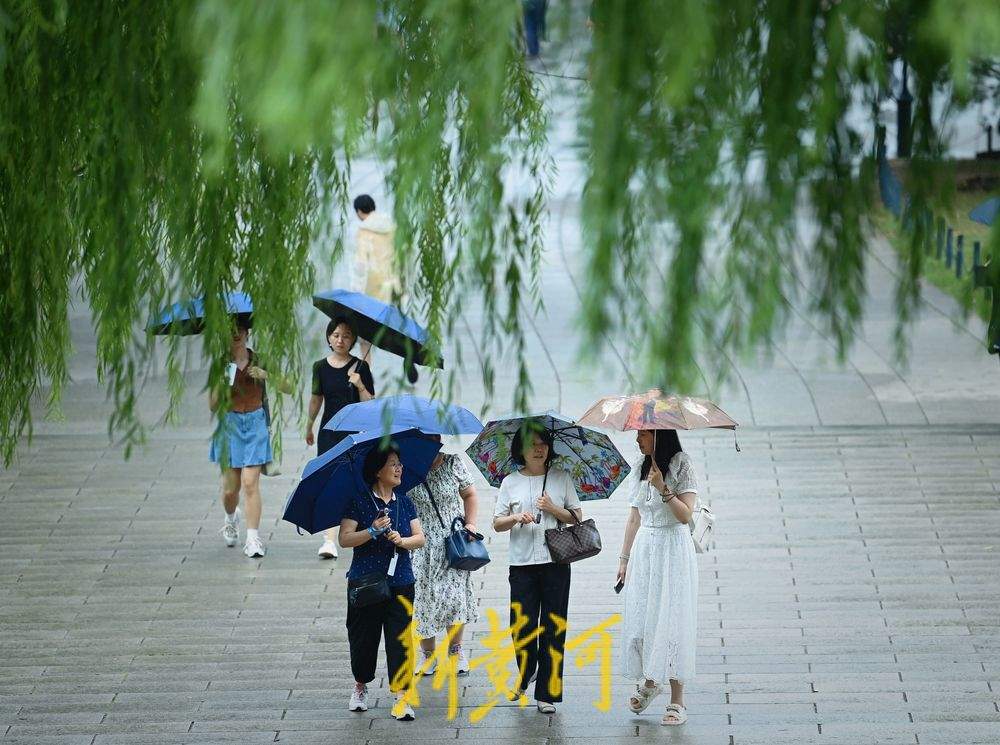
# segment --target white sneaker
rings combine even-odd
[[[337,549],[335,542],[330,540],[325,540],[317,552],[320,559],[337,559],[339,555]]]
[[[450,653],[455,654],[458,656],[456,668],[458,675],[467,675],[470,671],[470,664],[466,653],[463,646],[457,647],[457,651],[454,647]]]
[[[556,711],[556,707],[551,702],[536,701],[536,706],[539,713],[548,714],[554,714]]]
[[[392,717],[398,721],[413,721],[415,718],[415,713],[409,703],[405,703],[402,694],[397,694],[395,703],[392,708],[391,713]]]
[[[265,548],[261,540],[257,537],[248,537],[244,546],[244,554],[250,558],[257,558],[265,556]]]
[[[433,675],[436,670],[437,663],[437,659],[434,652],[423,651],[423,662],[417,673],[426,676]],[[429,666],[425,667],[425,666],[429,660],[430,662]]]
[[[364,712],[368,710],[367,696],[368,690],[366,685],[359,687],[356,686],[350,698],[349,710],[355,712]]]
[[[233,520],[226,519],[223,526],[219,531],[222,536],[227,547],[234,547],[238,541],[239,536],[238,517],[238,513],[234,513]]]

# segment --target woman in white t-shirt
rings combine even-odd
[[[551,436],[545,431],[522,438],[520,431],[514,436],[511,448],[511,459],[522,468],[504,477],[494,512],[493,528],[499,532],[510,531],[509,563],[510,601],[510,621],[515,645],[519,651],[518,659],[519,673],[514,698],[519,700],[530,682],[535,679],[534,697],[539,713],[554,714],[556,703],[562,700],[562,666],[571,575],[570,565],[554,563],[544,539],[544,530],[574,521],[570,510],[582,519],[580,504],[572,479],[565,471],[549,468],[554,450]],[[540,626],[543,631],[532,641],[522,642]],[[551,619],[552,614],[564,622],[557,625]]]

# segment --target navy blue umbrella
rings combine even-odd
[[[1000,212],[1000,197],[992,197],[977,205],[969,214],[970,219],[988,226],[993,224],[996,219],[998,212]]]
[[[200,334],[204,327],[205,306],[204,297],[200,297],[177,303],[162,311],[147,324],[147,330],[156,335],[166,335],[170,334],[187,335]],[[254,306],[249,296],[242,292],[232,292],[224,296],[227,312],[244,320],[249,327]]]
[[[406,316],[396,307],[361,293],[340,289],[333,289],[313,296],[313,305],[331,318],[344,317],[354,328],[357,334],[377,347],[405,358],[409,357],[417,364],[426,365],[431,364],[444,368],[441,359],[426,360],[424,346],[428,339],[428,332],[414,320]]]
[[[299,483],[286,502],[283,519],[310,533],[316,533],[340,524],[349,505],[356,495],[367,493],[370,488],[363,478],[363,464],[368,453],[378,446],[383,434],[381,429],[376,432],[366,432],[348,435],[329,451],[313,459],[306,465]],[[403,427],[394,427],[389,430],[392,441],[398,446],[403,467],[402,481],[396,493],[404,494],[424,480],[441,447],[440,443],[428,438],[415,429]]]
[[[348,405],[339,410],[325,425],[324,429],[342,432],[382,432],[387,425],[417,429],[427,434],[478,434],[484,428],[481,422],[469,409],[456,405],[447,405],[441,402],[410,394],[399,394]]]

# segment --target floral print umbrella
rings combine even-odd
[[[705,399],[663,393],[657,388],[642,394],[604,397],[594,404],[578,421],[583,424],[622,431],[631,430],[661,429],[688,430],[710,428],[734,429],[739,425],[715,404]]]
[[[627,462],[607,435],[589,428],[580,426],[557,412],[550,411],[542,414],[504,418],[489,422],[466,451],[469,456],[491,485],[498,488],[504,477],[519,467],[511,459],[510,447],[515,433],[529,420],[550,433],[554,442],[552,467],[562,469],[571,475],[580,501],[607,499],[630,471]]]

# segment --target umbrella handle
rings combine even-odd
[[[543,480],[542,491],[544,495],[547,482],[547,478],[549,471],[549,466],[546,464]],[[541,510],[537,510],[535,517],[535,524],[541,524],[542,515]]]

